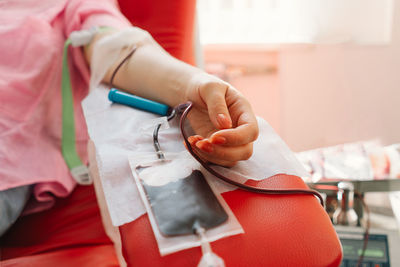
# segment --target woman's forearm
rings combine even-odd
[[[145,98],[150,99],[173,106],[185,101],[185,91],[191,79],[196,73],[200,73],[201,70],[178,60],[171,56],[163,49],[149,36],[150,39],[139,46],[135,52],[121,67],[114,78],[113,84],[119,88]],[[120,57],[110,68],[104,78],[103,82],[109,83],[113,72],[118,65],[130,51],[133,48],[125,48]],[[98,34],[93,40],[89,46],[85,48],[85,54],[88,61],[90,63],[95,43],[105,35],[112,34],[111,31],[106,33]]]

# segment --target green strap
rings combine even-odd
[[[63,53],[62,72],[62,138],[62,152],[64,159],[70,170],[76,167],[84,165],[78,155],[76,148],[74,115],[73,98],[71,85],[70,78],[70,74],[68,66],[68,48],[71,43],[71,39],[67,39],[64,45]]]
[[[81,184],[91,184],[92,180],[89,175],[87,166],[83,164],[76,150],[75,128],[74,113],[74,104],[68,64],[68,49],[71,44],[71,40],[69,37],[65,42],[63,50],[62,71],[62,78],[61,82],[62,92],[62,135],[61,148],[64,159],[72,175],[77,182]],[[113,29],[108,27],[98,27],[95,32],[101,32]]]

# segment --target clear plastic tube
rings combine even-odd
[[[207,240],[205,234],[206,230],[204,228],[200,227],[196,229],[196,233],[199,237],[200,239],[202,252],[202,256],[200,261],[198,265],[198,267],[225,267],[225,264],[223,259],[214,253],[212,251],[210,244]]]

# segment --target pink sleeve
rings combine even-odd
[[[71,32],[85,29],[89,29],[96,26],[106,26],[118,29],[125,28],[131,26],[130,22],[122,15],[118,7],[116,0],[69,0],[66,5],[64,17],[64,33],[66,38],[68,38]],[[90,76],[88,67],[81,48],[79,47],[72,48],[72,58],[75,66],[81,74],[84,81],[88,83]]]
[[[69,36],[72,31],[80,30],[84,29],[88,29],[94,26],[107,26],[119,29],[131,26],[130,22],[122,15],[115,0],[68,0],[66,5],[64,20],[65,18],[65,35]]]

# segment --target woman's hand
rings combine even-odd
[[[227,83],[211,75],[204,73],[194,75],[186,92],[185,99],[193,102],[193,108],[189,114],[188,118],[193,129],[197,135],[189,136],[189,142],[198,155],[205,160],[217,164],[225,166],[234,166],[238,161],[248,159],[252,155],[253,149],[253,142],[258,138],[258,126],[256,118],[249,103],[240,92]]]

